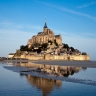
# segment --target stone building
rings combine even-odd
[[[8,56],[8,58],[13,58],[15,54],[16,53],[9,53]]]
[[[54,32],[47,27],[46,20],[43,28],[43,32],[38,32],[38,34],[34,36],[32,36],[32,38],[28,40],[28,43],[27,44],[29,48],[30,48],[32,44],[39,43],[40,44],[44,43],[48,43],[49,40],[53,41],[52,42],[56,41],[57,43],[61,45],[62,43],[62,39],[61,35],[54,35]]]

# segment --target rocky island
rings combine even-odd
[[[59,35],[55,35],[53,31],[47,27],[46,20],[43,28],[43,31],[42,32],[38,32],[38,34],[34,36],[32,36],[32,38],[28,40],[27,45],[21,45],[19,50],[16,50],[16,53],[12,54],[9,54],[8,57],[11,58],[22,58],[32,60],[90,60],[90,56],[86,54],[88,53],[84,52],[80,52],[79,50],[72,47],[69,47],[69,45],[64,43],[62,43],[62,37],[59,33]]]

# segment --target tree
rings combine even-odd
[[[57,44],[56,40],[54,40],[54,44],[57,46],[58,46],[58,42]]]
[[[45,50],[46,48],[47,50],[48,43],[43,43],[41,47]]]
[[[86,52],[82,52],[82,55],[87,55],[87,53]]]
[[[25,46],[23,45],[22,46],[21,44],[20,49],[22,52],[25,48]]]
[[[72,52],[76,50],[72,47],[70,47]]]
[[[32,51],[32,47],[28,48],[28,46],[26,44],[25,46],[23,45],[20,46],[20,51]]]
[[[67,48],[67,51],[69,49],[69,45],[67,44],[63,44],[63,48]]]
[[[39,48],[38,50],[37,48],[37,53],[40,53],[41,52],[41,48]]]
[[[53,42],[50,40],[48,40],[48,44],[49,43],[52,45]]]

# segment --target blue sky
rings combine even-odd
[[[47,27],[54,31],[55,34],[61,34],[63,39],[63,43],[67,43],[69,46],[73,46],[74,48],[78,49],[82,52],[88,52],[86,53],[90,54],[91,60],[96,60],[96,0],[0,0],[0,56],[8,56],[8,53],[12,53],[16,52],[16,50],[20,48],[21,45],[26,45],[28,40],[29,39],[34,35],[38,34],[37,33],[42,31],[43,29],[45,17],[46,15]]]

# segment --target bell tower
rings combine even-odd
[[[48,28],[46,22],[46,18],[45,16],[45,21],[43,29],[44,28]]]

